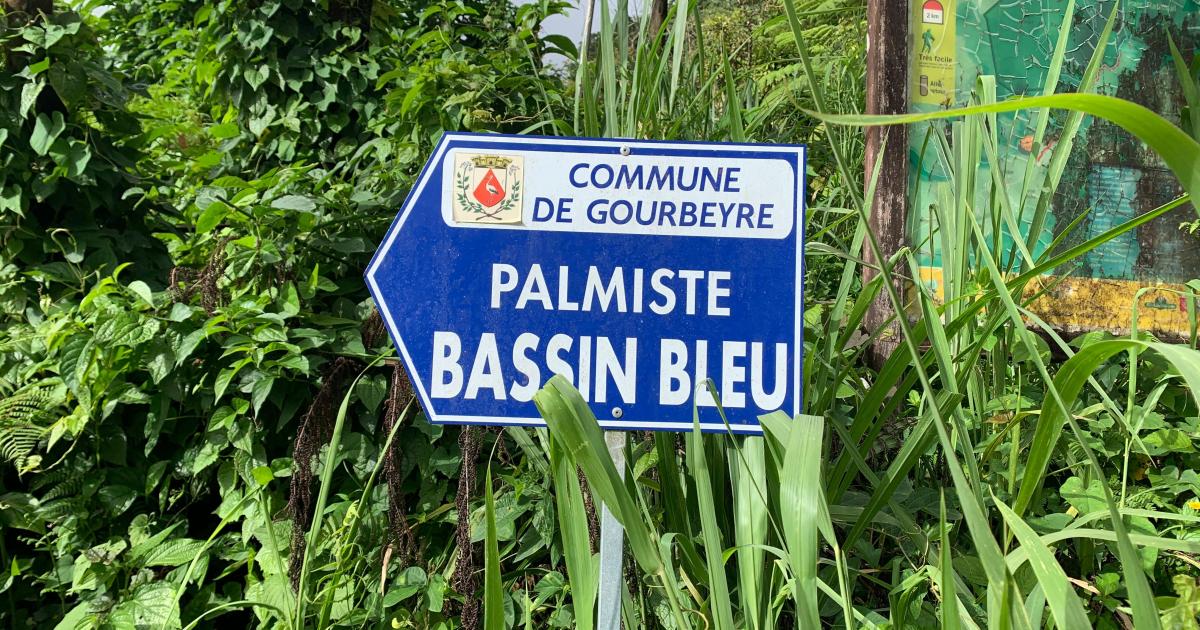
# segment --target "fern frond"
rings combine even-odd
[[[0,399],[0,457],[16,465],[22,473],[30,467],[31,458],[49,429],[48,421],[63,401],[58,387],[54,384],[43,382],[22,387]]]

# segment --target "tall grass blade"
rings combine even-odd
[[[692,478],[695,484],[695,495],[699,510],[702,537],[707,565],[708,606],[712,613],[711,626],[717,630],[732,630],[734,626],[730,595],[724,563],[725,558],[721,532],[717,520],[718,511],[715,502],[710,471],[706,454],[705,443],[699,424],[699,406],[693,402],[693,431],[687,434],[687,453]]]
[[[584,124],[581,120],[581,105],[587,101],[584,97],[584,90],[586,85],[590,84],[589,69],[589,47],[591,38],[592,22],[595,10],[595,0],[583,0],[583,28],[578,55],[575,82],[575,91],[573,107],[573,129],[576,134],[584,133]]]
[[[484,630],[505,630],[505,621],[503,597],[503,587],[501,579],[495,504],[490,464],[486,472],[484,489],[486,526],[485,547],[484,612]]]
[[[580,393],[562,375],[554,375],[534,397],[534,402],[555,439],[560,440],[569,461],[582,468],[592,489],[623,527],[634,559],[645,572],[661,581],[662,592],[674,617],[680,620],[685,619],[677,594],[674,576],[668,573],[664,555],[659,552],[659,537],[651,522],[647,520],[610,458],[598,422]]]
[[[1029,525],[1010,508],[993,495],[993,499],[1005,522],[1011,529],[1022,546],[1028,550],[1031,565],[1042,589],[1056,624],[1060,628],[1090,628],[1091,624],[1083,605],[1067,576],[1052,554]]]
[[[729,62],[728,54],[722,54],[722,66],[724,77],[726,97],[726,114],[729,123],[728,127],[729,139],[734,142],[745,142],[746,138],[740,98],[737,91],[734,75]]]
[[[324,512],[327,505],[332,484],[333,473],[341,454],[340,443],[349,407],[354,391],[366,372],[382,359],[376,359],[357,376],[348,389],[341,402],[336,416],[331,438],[326,450],[326,456],[322,466],[320,486],[312,517],[312,522],[308,533],[297,586],[295,622],[299,625],[305,625],[305,609],[308,598],[307,585],[310,569],[310,561],[317,548],[317,541],[324,518]]]
[[[1010,99],[999,103],[931,112],[887,116],[847,115],[828,115],[817,112],[809,112],[812,116],[833,124],[850,125],[880,125],[903,124],[972,115],[1001,113],[1041,107],[1057,108],[1078,111],[1102,118],[1123,128],[1152,148],[1163,160],[1179,179],[1183,187],[1193,198],[1200,194],[1200,143],[1162,117],[1143,106],[1119,98],[1096,94],[1072,93]]]
[[[1090,376],[1104,363],[1120,352],[1152,350],[1163,356],[1177,369],[1194,396],[1200,401],[1200,352],[1186,347],[1132,340],[1112,340],[1094,343],[1082,349],[1059,369],[1053,381],[1053,386],[1066,402],[1075,400]],[[1057,405],[1048,405],[1042,411],[1036,426],[1031,449],[1026,461],[1026,468],[1020,490],[1014,502],[1013,511],[1019,515],[1031,504],[1035,494],[1041,487],[1052,454],[1066,422],[1066,413]]]
[[[946,514],[945,496],[943,492],[940,497],[939,546],[939,556],[941,576],[940,584],[941,594],[940,618],[942,630],[958,630],[961,626],[959,618],[960,614],[954,570],[953,569],[951,546],[949,539],[950,529],[947,524]]]
[[[911,325],[906,317],[897,317],[896,322],[900,326],[905,347],[923,389],[934,402],[927,405],[927,413],[932,414],[934,426],[970,533],[989,583],[988,588],[989,607],[994,608],[988,622],[997,627],[1004,627],[1011,623],[1025,628],[1029,622],[1014,596],[1015,586],[1005,567],[999,546],[992,533],[982,505],[982,498],[975,494],[955,452],[954,442],[949,433],[946,413],[940,408],[946,396],[938,396],[924,365],[919,347]],[[894,284],[894,279],[888,265],[881,267],[882,284],[896,312],[904,312],[905,306]],[[884,258],[877,236],[868,231],[867,241],[877,261]],[[926,321],[927,326],[941,326],[940,320]],[[866,221],[865,212],[860,208],[860,220]]]
[[[362,523],[362,516],[368,512],[367,504],[371,497],[380,473],[386,460],[385,454],[389,453],[397,433],[403,425],[403,420],[407,418],[415,399],[412,399],[406,404],[386,437],[382,448],[352,512],[355,516],[349,524],[349,533],[343,538],[350,544],[340,544],[335,553],[337,568],[334,574],[329,580],[329,586],[325,588],[326,596],[322,606],[319,627],[328,626],[328,620],[345,575],[353,563],[347,557],[359,551],[353,544],[356,539],[356,535]]]
[[[1012,330],[1020,343],[1028,350],[1041,378],[1048,384],[1047,391],[1054,404],[1050,407],[1060,412],[1070,426],[1079,446],[1097,476],[1103,479],[1104,473],[1084,434],[1071,414],[1071,408],[1089,372],[1082,378],[1071,396],[1063,396],[1057,385],[1057,378],[1053,383],[1032,334],[1022,323],[1019,309],[1008,292],[1000,289],[1005,286],[1003,278],[992,255],[986,249],[980,254],[1003,306],[1013,324]],[[1149,584],[1140,564],[1140,559],[1132,545],[1108,484],[1101,484],[1105,503],[1112,516],[1112,528],[1117,537],[1118,555],[1125,573],[1125,578],[1135,623],[1140,628],[1159,628],[1159,619]],[[980,227],[973,216],[968,215],[978,241],[984,241]],[[1035,442],[1030,451],[1053,447]],[[1027,476],[1023,483],[1030,482]],[[1043,420],[1047,409],[1043,409]],[[1070,361],[1079,359],[1078,355]]]
[[[660,500],[663,513],[663,525],[666,530],[679,534],[678,543],[681,555],[680,559],[683,569],[690,574],[697,575],[703,572],[703,563],[693,541],[698,540],[692,515],[687,499],[687,480],[680,467],[677,455],[676,433],[655,432],[654,439],[659,479]]]
[[[663,569],[656,550],[656,538],[641,517],[641,513],[610,458],[598,422],[578,392],[561,375],[556,375],[535,396],[534,401],[555,439],[559,440],[569,458],[582,467],[590,486],[625,528],[635,560],[649,573],[657,573]]]
[[[768,527],[768,507],[766,501],[767,491],[764,484],[767,476],[765,445],[762,437],[751,436],[744,439],[740,451],[740,457],[734,458],[735,463],[731,467],[734,485],[735,542],[737,546],[738,591],[746,629],[755,630],[767,628],[767,608],[765,598],[769,597],[764,568],[765,556],[760,546],[767,541]]]
[[[791,420],[788,433],[782,436],[777,427],[789,418],[781,412],[775,412],[760,419],[784,446],[786,454],[780,481],[780,510],[783,535],[794,580],[793,595],[796,604],[797,626],[807,628],[818,628],[821,624],[817,597],[818,587],[817,564],[820,503],[823,498],[821,470],[824,418],[801,415]]]
[[[1052,152],[1050,164],[1045,176],[1027,237],[1027,246],[1032,250],[1043,232],[1046,219],[1049,213],[1054,191],[1056,191],[1066,167],[1068,159],[1074,148],[1074,140],[1083,121],[1083,112],[1071,111],[1060,135],[1059,140]],[[1121,3],[1114,4],[1104,28],[1097,39],[1096,48],[1083,74],[1077,92],[1084,93],[1092,92],[1096,86],[1109,40],[1114,28]],[[1037,139],[1035,149],[1040,152],[1040,146],[1044,139],[1044,131],[1041,137]],[[1049,116],[1049,108],[1042,111],[1044,117]],[[1054,248],[1048,248],[1044,254],[1049,254]],[[1060,32],[1060,43],[1063,36]],[[1022,205],[1025,199],[1023,195]]]
[[[611,138],[619,137],[619,120],[617,105],[618,101],[617,72],[617,54],[614,39],[613,17],[610,5],[608,0],[600,0],[600,18],[601,22],[600,37],[600,49],[598,53],[598,60],[602,84],[602,93],[604,108],[604,136]]]
[[[784,7],[801,62],[802,67],[816,111],[825,113],[830,111],[826,103],[824,90],[813,67],[797,9],[795,0],[783,0]],[[862,205],[863,197],[858,190],[851,170],[833,129],[827,126],[824,131],[839,174],[846,183],[852,200],[858,205]]]
[[[592,630],[595,624],[595,609],[598,590],[598,576],[599,568],[596,556],[592,553],[587,514],[581,487],[575,466],[567,456],[558,440],[551,436],[549,441],[550,451],[550,464],[555,492],[555,506],[568,576],[571,586],[570,594],[574,612],[576,627],[582,630]]]
[[[672,48],[670,84],[670,90],[668,98],[668,109],[674,109],[675,101],[679,87],[684,48],[686,44],[686,24],[688,15],[690,11],[690,0],[676,0],[674,7],[674,19],[673,34],[671,38]]]
[[[1188,106],[1191,133],[1200,139],[1200,86],[1197,82],[1194,72],[1179,50],[1173,38],[1168,32],[1168,40],[1171,54],[1185,102]]]

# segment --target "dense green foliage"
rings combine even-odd
[[[536,37],[539,21],[559,8],[554,2],[517,9],[505,2],[333,2],[326,9],[296,0],[255,2],[126,2],[104,12],[58,10],[51,15],[0,14],[0,147],[0,400],[0,450],[7,461],[0,501],[4,521],[2,623],[11,627],[52,626],[64,617],[76,624],[116,627],[187,623],[208,609],[276,624],[293,605],[287,567],[293,531],[287,504],[309,510],[288,488],[298,432],[314,436],[303,456],[311,459],[326,439],[347,381],[390,346],[385,336],[363,324],[371,312],[360,273],[427,150],[444,129],[521,131],[531,119],[563,109],[558,80],[539,62],[554,46]],[[453,436],[423,421],[407,421],[400,436],[405,448],[396,479],[422,543],[402,557],[432,571],[446,567],[454,546],[453,480],[460,460]],[[358,386],[329,509],[340,515],[349,510],[383,447],[379,426],[391,370],[376,366]],[[321,536],[317,559],[351,547],[374,584],[342,593],[331,616],[365,619],[364,599],[380,615],[379,587],[380,541],[388,541],[385,492],[378,492],[356,537]],[[398,553],[387,579],[411,578]],[[334,408],[309,407],[323,385]],[[443,592],[430,587],[428,609],[441,612]],[[329,571],[317,563],[318,581]]]
[[[862,111],[864,7],[853,0],[674,2],[660,33],[648,33],[648,20],[601,20],[585,64],[568,37],[541,35],[541,21],[567,6],[555,0],[516,5],[504,0],[132,0],[112,6],[91,0],[44,15],[0,8],[0,571],[0,623],[7,627],[164,628],[204,626],[466,628],[593,626],[596,507],[603,501],[626,522],[632,551],[623,616],[627,627],[1132,627],[1196,628],[1200,601],[1199,358],[1190,348],[1093,333],[1065,342],[1028,314],[1024,288],[1104,239],[1000,271],[971,213],[938,209],[958,266],[944,304],[917,290],[896,352],[879,371],[866,362],[865,306],[878,297],[901,304],[887,279],[911,274],[911,252],[901,252],[866,286],[859,279],[867,239],[862,130],[833,125],[823,113]],[[415,405],[360,276],[429,149],[446,130],[808,143],[809,157],[805,414],[802,418],[767,417],[767,438],[632,435],[624,483],[602,455],[598,430],[569,387],[556,380],[537,399],[553,430],[462,430],[430,425]],[[995,132],[975,116],[930,148],[951,172],[978,159]],[[985,211],[997,224],[1023,212],[998,205]],[[552,52],[569,59],[563,68],[542,61]]]

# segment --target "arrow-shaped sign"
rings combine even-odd
[[[695,401],[705,431],[726,431],[705,384],[711,378],[734,432],[759,434],[757,415],[779,409],[799,414],[801,398],[804,148],[796,146],[657,142],[447,133],[440,141],[366,272],[367,282],[430,420],[439,423],[542,426],[531,397],[554,374],[562,374],[581,391],[605,429],[691,430]]]

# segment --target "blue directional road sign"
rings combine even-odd
[[[366,272],[367,283],[429,418],[436,423],[544,426],[531,398],[553,374],[562,374],[580,390],[606,430],[691,430],[695,403],[705,431],[726,431],[706,384],[711,379],[735,433],[761,433],[757,416],[777,409],[799,414],[801,403],[803,251],[805,148],[797,146],[662,142],[446,133],[440,141]]]

